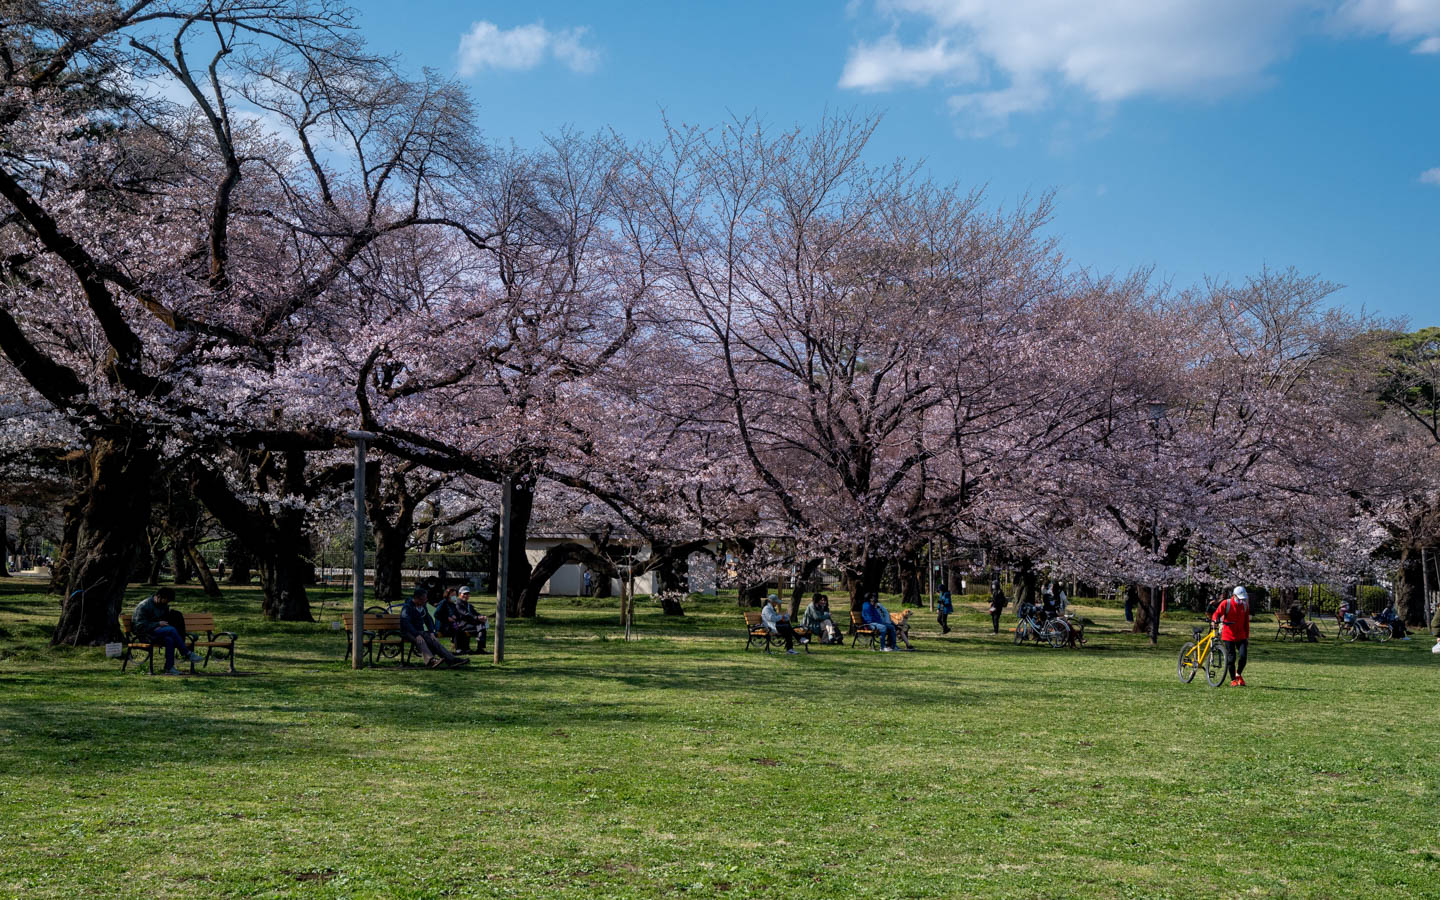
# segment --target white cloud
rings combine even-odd
[[[1440,53],[1440,0],[1345,0],[1335,15],[1336,22],[1341,26],[1365,33],[1386,35],[1396,42],[1416,41],[1413,51],[1419,53]]]
[[[949,107],[960,114],[996,119],[988,131],[1001,130],[1007,117],[1044,108],[1063,90],[1078,91],[1100,103],[1115,103],[1139,96],[1213,97],[1264,83],[1270,67],[1289,53],[1297,37],[1327,27],[1341,35],[1382,34],[1398,41],[1416,41],[1415,52],[1440,52],[1440,0],[1084,0],[874,0],[891,30],[921,28],[925,39],[908,48],[893,37],[852,46],[840,83],[842,87],[870,90],[925,84],[940,75],[976,86],[949,99]]]
[[[1431,185],[1440,186],[1440,167],[1436,167],[1422,172],[1419,178],[1420,182]]]
[[[978,61],[972,53],[951,51],[943,38],[920,48],[904,48],[893,35],[872,43],[861,43],[852,49],[841,77],[840,87],[882,92],[902,84],[923,86],[939,75],[961,80],[974,80],[980,73]]]
[[[461,36],[457,53],[459,74],[468,77],[487,69],[525,70],[535,68],[551,56],[573,71],[582,73],[592,71],[598,62],[598,52],[582,44],[588,29],[581,27],[551,32],[541,21],[506,30],[484,20],[473,23],[469,31]]]

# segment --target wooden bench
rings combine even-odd
[[[1278,610],[1275,613],[1278,625],[1278,629],[1275,639],[1302,640],[1308,639],[1308,621],[1297,626],[1291,623],[1287,614]]]
[[[880,638],[880,632],[872,625],[863,621],[862,615],[858,611],[850,610],[850,632],[852,636],[852,649],[856,646],[859,639],[863,636],[867,638],[867,644],[870,649],[877,649],[877,642]]]
[[[746,611],[743,613],[746,624],[747,641],[745,649],[749,650],[752,645],[759,644],[764,651],[768,652],[773,644],[783,645],[783,638],[777,634],[772,633],[764,624],[762,614],[756,611]],[[808,654],[809,648],[810,631],[805,627],[792,625],[797,640]]]
[[[362,619],[362,640],[366,659],[373,665],[387,656],[398,659],[402,665],[408,665],[411,648],[411,644],[401,633],[401,616],[397,614],[367,612]],[[353,613],[343,615],[344,630],[346,634],[345,659],[350,659],[353,647],[354,620]]]
[[[218,631],[215,627],[213,613],[183,613],[185,628],[185,644],[190,652],[199,652],[200,647],[205,649],[203,664],[206,668],[213,654],[228,660],[229,673],[235,673],[234,661],[237,636],[234,632]],[[145,652],[147,669],[153,675],[154,652],[158,649],[163,649],[163,645],[145,641],[133,633],[133,624],[131,615],[121,615],[120,620],[123,633],[122,674],[126,669],[134,651]],[[195,674],[195,661],[190,661],[190,673]]]

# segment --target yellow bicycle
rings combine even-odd
[[[1177,673],[1180,680],[1185,683],[1190,683],[1198,670],[1204,669],[1207,683],[1213,687],[1219,686],[1225,674],[1225,666],[1223,652],[1213,625],[1202,637],[1201,628],[1192,626],[1192,641],[1186,643],[1180,651],[1177,667]]]

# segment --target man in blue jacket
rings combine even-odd
[[[455,655],[445,648],[435,633],[435,623],[427,608],[428,592],[425,587],[417,587],[412,597],[406,600],[400,614],[401,631],[404,638],[410,641],[429,667],[433,668],[445,665],[454,667],[468,664],[469,660]]]
[[[888,612],[880,603],[877,596],[872,594],[864,603],[861,610],[862,621],[873,626],[880,634],[882,647],[882,651],[888,652],[897,650],[896,641],[896,628],[891,620]]]

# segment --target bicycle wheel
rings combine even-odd
[[[1361,636],[1358,627],[1348,623],[1340,626],[1340,631],[1339,635],[1342,640],[1346,642],[1354,642]]]
[[[1018,645],[1024,643],[1026,638],[1026,632],[1024,621],[1017,623],[1014,630],[1014,643]]]
[[[1382,643],[1389,641],[1393,636],[1393,630],[1388,624],[1380,623],[1376,627],[1372,633],[1372,637],[1379,642]]]
[[[1193,656],[1196,646],[1195,642],[1187,642],[1182,648],[1179,655],[1177,665],[1177,676],[1184,683],[1191,683],[1195,676],[1197,666]]]
[[[1055,649],[1060,649],[1066,644],[1068,637],[1068,626],[1061,620],[1056,620],[1046,624],[1047,631],[1046,636],[1051,647]]]
[[[1224,679],[1226,670],[1223,650],[1218,641],[1212,641],[1204,663],[1207,683],[1212,687],[1219,686]]]

